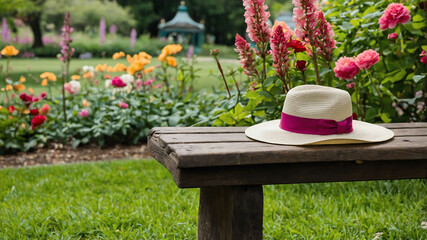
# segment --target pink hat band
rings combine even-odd
[[[299,117],[287,114],[282,112],[281,118],[279,126],[282,129],[291,132],[304,134],[325,135],[342,134],[347,133],[351,133],[353,130],[352,124],[353,120],[351,116],[341,121],[337,121],[329,119],[315,119]]]

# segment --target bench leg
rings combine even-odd
[[[233,240],[237,239],[246,240],[262,240],[263,210],[263,190],[262,185],[258,186],[235,186],[213,187],[205,187],[200,189],[200,199],[198,221],[198,240]]]

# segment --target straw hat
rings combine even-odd
[[[245,133],[248,137],[259,141],[276,144],[289,145],[303,145],[336,144],[367,143],[387,141],[395,135],[392,131],[380,126],[352,119],[352,105],[351,98],[348,92],[338,89],[329,87],[314,85],[302,85],[294,88],[289,91],[284,102],[281,119],[261,123],[250,127],[246,129]]]

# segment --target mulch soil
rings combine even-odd
[[[51,143],[48,147],[36,149],[29,152],[22,152],[11,155],[0,155],[0,168],[43,165],[52,164],[59,164],[83,162],[88,162],[112,160],[125,159],[136,159],[149,158],[151,157],[146,148],[146,144],[132,145],[119,145],[108,147],[104,147],[102,148],[96,145],[85,145],[80,147],[74,148],[71,146],[58,143]]]

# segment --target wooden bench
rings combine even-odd
[[[245,127],[164,127],[154,128],[149,132],[148,148],[152,155],[164,166],[168,169],[179,188],[200,188],[200,197],[198,227],[198,239],[262,239],[263,207],[263,185],[272,184],[309,183],[347,181],[385,180],[394,179],[427,178],[427,123],[397,123],[382,125],[394,131],[395,135],[393,139],[383,143],[367,144],[316,146],[287,146],[267,144],[250,140],[244,133]]]

